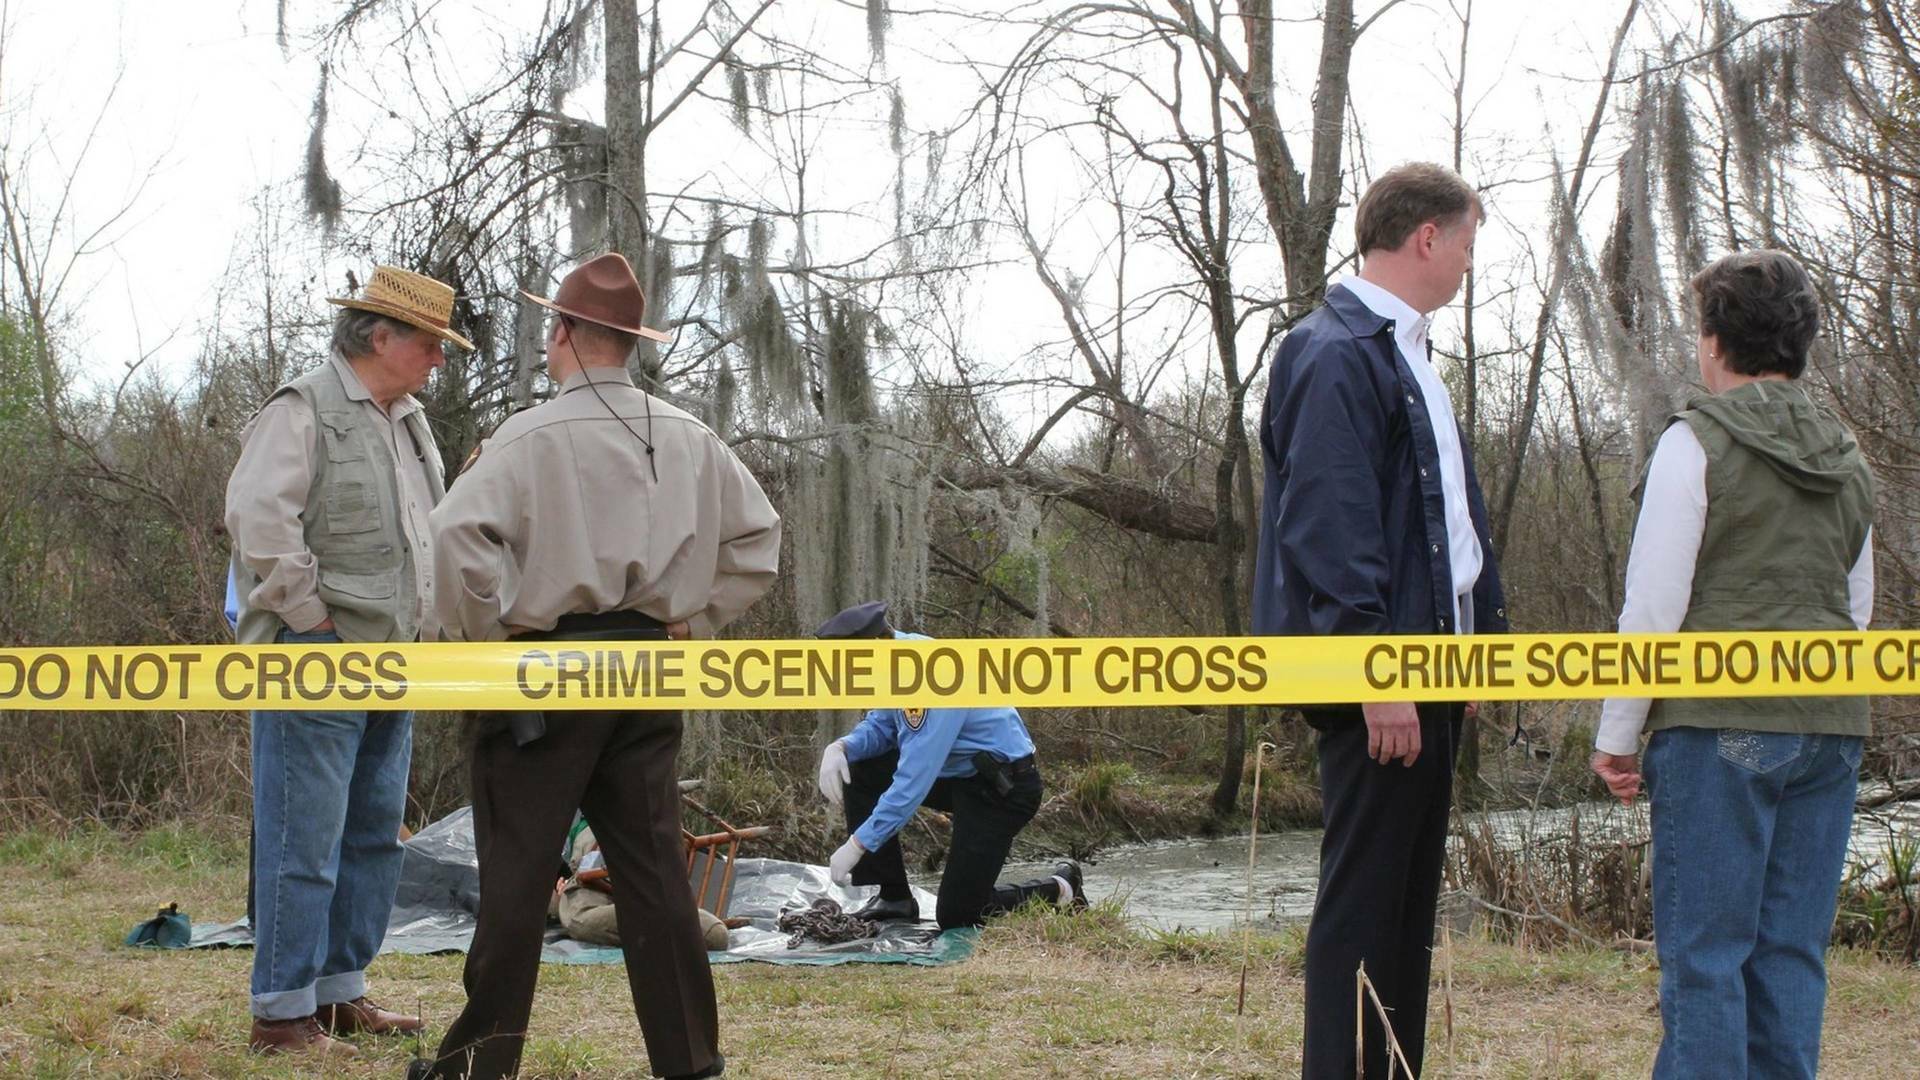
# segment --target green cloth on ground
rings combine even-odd
[[[147,947],[173,949],[188,948],[192,938],[192,925],[187,914],[179,910],[178,904],[174,903],[156,913],[155,917],[136,925],[125,938],[124,944],[131,947]]]

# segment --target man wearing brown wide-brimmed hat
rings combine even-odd
[[[233,543],[240,643],[405,642],[432,635],[433,568],[427,514],[445,493],[440,456],[414,393],[444,361],[443,341],[473,347],[450,327],[454,290],[430,278],[383,265],[356,296],[337,298],[331,359],[275,391],[245,429],[243,448],[227,488],[226,521]],[[254,876],[251,1047],[257,1051],[352,1055],[354,1047],[337,1036],[417,1030],[420,1022],[383,1009],[366,998],[365,968],[383,943],[403,857],[398,841],[410,761],[410,713],[258,711],[252,717]]]
[[[548,373],[560,391],[554,399],[508,418],[485,444],[432,515],[437,570],[436,607],[447,636],[456,639],[630,640],[708,635],[744,612],[775,580],[781,523],[753,476],[720,439],[695,418],[635,387],[626,366],[638,338],[669,339],[645,325],[645,299],[625,258],[609,253],[572,271],[552,299],[529,297],[556,313],[547,338]],[[717,1077],[722,1071],[714,993],[680,832],[676,761],[682,717],[675,711],[590,711],[500,714],[483,726],[472,759],[471,790],[480,876],[478,923],[464,972],[469,1001],[432,1060],[416,1062],[409,1077],[496,1078],[514,1073],[526,1038],[554,869],[577,807],[591,823],[609,868],[630,987],[655,1076]]]

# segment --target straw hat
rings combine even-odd
[[[429,277],[389,266],[377,266],[374,275],[356,298],[327,298],[334,305],[373,312],[433,333],[470,351],[475,348],[471,342],[449,328],[455,291],[449,286]]]
[[[628,261],[619,253],[608,253],[583,264],[568,274],[551,301],[522,290],[522,295],[537,304],[562,314],[660,342],[672,342],[672,335],[643,325],[646,303],[643,293]]]

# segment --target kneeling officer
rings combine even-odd
[[[1016,884],[995,884],[1017,833],[1036,815],[1042,799],[1042,782],[1034,760],[1034,746],[1017,711],[1010,707],[985,708],[889,708],[870,711],[850,734],[828,745],[821,759],[818,784],[828,801],[844,809],[850,837],[830,858],[830,873],[835,884],[879,885],[880,895],[855,914],[868,919],[918,921],[920,912],[909,888],[898,832],[922,804],[951,813],[952,839],[935,912],[941,929],[979,925],[987,916],[1007,911],[1036,896],[1064,907],[1085,907],[1080,868],[1071,862],[1058,864],[1052,877]],[[885,602],[873,602],[844,610],[817,629],[817,638],[926,638],[889,628]]]

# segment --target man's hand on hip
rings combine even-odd
[[[1362,709],[1368,731],[1368,755],[1383,765],[1399,759],[1410,768],[1421,752],[1420,721],[1414,704],[1410,702],[1364,703]]]

